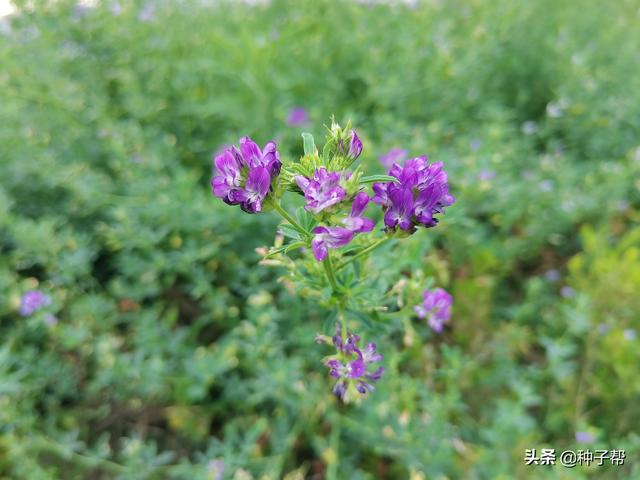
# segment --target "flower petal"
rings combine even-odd
[[[245,189],[250,192],[257,194],[263,197],[268,193],[271,183],[271,178],[266,168],[262,167],[258,167],[250,170],[247,181]]]
[[[359,217],[367,207],[370,200],[369,196],[364,192],[359,192],[354,198],[352,206],[351,215],[353,217]]]
[[[250,137],[246,136],[240,139],[240,150],[244,159],[250,167],[255,167],[262,166],[262,153],[260,149],[256,143],[250,138]]]
[[[351,137],[348,155],[353,160],[357,159],[360,155],[364,146],[354,130],[352,128],[351,133]]]
[[[323,261],[327,257],[328,253],[328,248],[326,243],[324,239],[324,234],[318,234],[312,239],[311,244],[313,253],[317,261]]]

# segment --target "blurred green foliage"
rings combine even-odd
[[[438,479],[443,478],[639,478],[640,318],[640,83],[638,3],[557,0],[425,1],[412,6],[318,0],[257,2],[105,3],[89,9],[64,2],[23,4],[24,13],[2,20],[0,46],[0,478],[33,479],[217,479],[216,458],[225,462],[224,478]],[[436,230],[423,231],[375,256],[369,270],[389,291],[391,304],[416,301],[427,275],[454,294],[454,316],[448,332],[437,337],[413,317],[400,314],[366,327],[384,355],[387,372],[377,391],[358,406],[341,407],[334,400],[314,335],[325,327],[327,313],[295,294],[277,270],[259,266],[255,248],[272,244],[277,219],[272,215],[247,215],[212,198],[208,186],[211,153],[247,133],[261,143],[275,137],[286,160],[302,154],[301,129],[287,126],[285,117],[294,105],[308,109],[316,139],[332,113],[340,121],[352,120],[365,144],[363,158],[369,170],[383,173],[376,157],[395,145],[446,163],[456,203]],[[624,467],[525,467],[524,450],[541,449],[627,449]],[[53,298],[51,307],[25,319],[17,313],[22,292],[37,287]],[[593,444],[576,444],[577,431],[591,433]],[[58,316],[55,326],[44,322],[46,312]]]

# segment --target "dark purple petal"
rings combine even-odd
[[[328,253],[328,248],[339,248],[349,243],[355,234],[346,228],[336,227],[328,227],[320,226],[313,230],[314,236],[311,243],[315,258],[319,261],[323,261],[326,257]]]
[[[359,378],[365,374],[366,370],[366,364],[362,358],[358,358],[348,364],[347,370],[348,370],[347,376],[350,378]]]
[[[354,130],[352,128],[351,133],[351,137],[348,155],[353,160],[357,159],[360,155],[364,146]]]
[[[240,150],[237,146],[234,145],[229,148],[230,152],[233,156],[237,163],[241,168],[247,168],[250,166],[249,165],[243,156]]]
[[[233,191],[232,200],[241,202],[241,208],[248,213],[256,213],[262,211],[262,203],[270,189],[271,178],[266,168],[262,167],[258,167],[250,170],[244,190]]]
[[[374,220],[367,218],[361,217],[362,222],[363,220],[362,226],[356,231],[359,233],[364,233],[372,231],[374,228],[375,224]]]
[[[364,395],[365,394],[369,391],[371,391],[376,390],[374,386],[366,382],[365,382],[360,381],[356,383],[356,388],[358,392]]]
[[[371,373],[366,375],[366,376],[369,380],[374,382],[379,380],[382,376],[385,370],[384,367],[380,367]]]
[[[240,139],[240,150],[244,159],[249,167],[257,167],[262,166],[262,153],[260,149],[256,143],[250,138],[250,137],[246,136]]]
[[[323,261],[327,257],[328,253],[328,247],[322,235],[316,235],[311,242],[313,253],[317,261]]]
[[[325,168],[321,168],[316,171],[311,179],[299,176],[295,178],[297,184],[304,194],[307,201],[306,209],[314,213],[317,213],[342,201],[346,195],[346,191],[340,186],[341,174],[336,172],[328,172]]]
[[[347,338],[344,344],[343,352],[350,354],[355,353],[361,358],[361,354],[357,348],[357,344],[360,338],[358,335],[352,333],[348,333]]]
[[[415,202],[414,214],[419,223],[427,227],[431,227],[435,225],[433,214],[437,204],[440,194],[439,185],[431,185],[420,192]]]
[[[336,378],[340,378],[341,377],[341,373],[344,369],[344,366],[339,361],[335,359],[331,359],[326,362],[326,366],[330,369],[329,373],[332,377]]]
[[[398,226],[403,230],[410,230],[411,226],[411,218],[413,211],[413,194],[411,190],[407,188],[398,187],[398,188],[389,189],[389,198],[391,206],[385,214],[384,219],[385,224],[388,228],[392,229]]]
[[[331,231],[329,235],[329,242],[328,244],[330,248],[339,248],[348,244],[354,237],[354,233],[348,229],[339,227],[331,227],[330,229]]]
[[[387,188],[388,190],[389,183],[374,183],[372,187],[374,194],[372,201],[378,205],[387,206],[389,202]]]
[[[271,141],[265,144],[262,154],[262,166],[266,167],[269,172],[271,176],[275,176],[279,175],[281,167],[281,163],[277,147],[275,142]]]
[[[336,332],[332,338],[333,343],[337,350],[341,350],[342,348],[342,343],[341,326],[339,322],[337,322],[336,325]]]
[[[247,178],[245,189],[251,193],[264,197],[269,191],[271,182],[271,178],[266,168],[262,167],[251,169]]]
[[[344,381],[340,381],[338,382],[337,382],[332,391],[333,394],[337,396],[340,400],[344,400],[344,398],[346,391],[346,384]]]
[[[352,206],[351,215],[353,217],[360,217],[363,212],[367,207],[370,200],[369,196],[364,192],[359,192],[354,198]]]
[[[338,248],[347,245],[353,238],[354,232],[346,228],[338,227],[316,227],[313,231],[317,236],[322,235],[324,240],[330,248]]]

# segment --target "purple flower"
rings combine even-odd
[[[426,290],[423,293],[423,303],[414,307],[414,310],[421,319],[427,318],[428,325],[437,333],[441,333],[444,328],[444,324],[448,322],[451,316],[452,296],[440,287],[432,291]]]
[[[545,192],[551,192],[554,188],[554,182],[551,180],[546,179],[548,180],[544,180],[539,183],[539,187],[540,191]]]
[[[221,459],[213,459],[208,462],[207,466],[207,470],[209,474],[209,477],[213,480],[221,480],[224,473],[225,467],[225,462]]]
[[[381,378],[385,370],[382,366],[374,370],[373,364],[382,360],[383,356],[377,352],[376,344],[370,342],[362,350],[358,346],[360,337],[350,332],[346,336],[346,340],[342,338],[340,325],[338,325],[332,341],[337,350],[337,354],[327,359],[324,364],[329,368],[329,375],[338,380],[333,389],[334,394],[344,401],[349,385],[353,384],[356,389],[361,395],[374,390],[373,384]]]
[[[301,176],[296,176],[295,181],[304,194],[307,201],[305,208],[315,214],[342,201],[346,195],[346,191],[340,184],[342,176],[339,172],[329,172],[323,167],[316,170],[311,179]]]
[[[240,203],[242,210],[248,213],[254,213],[262,211],[262,202],[269,192],[271,184],[271,178],[265,167],[257,167],[250,170],[247,179],[245,188],[237,191],[234,195],[234,200]]]
[[[395,147],[379,157],[380,161],[385,168],[390,169],[393,165],[395,163],[399,164],[406,159],[408,152],[407,150]]]
[[[619,211],[624,212],[628,210],[630,206],[630,204],[628,201],[624,200],[620,200],[617,204],[617,207]]]
[[[435,214],[444,213],[444,207],[452,205],[455,201],[454,197],[449,194],[448,178],[441,162],[429,163],[427,157],[416,157],[407,161],[403,167],[396,163],[391,168],[388,174],[397,178],[398,182],[374,183],[373,188],[375,195],[372,200],[383,207],[385,224],[388,230],[394,230],[399,227],[403,231],[413,232],[418,224],[428,228],[437,225],[438,220],[434,218]]]
[[[44,322],[47,326],[51,327],[55,326],[58,322],[58,318],[51,314],[46,314],[44,317]]]
[[[34,291],[29,291],[23,294],[21,299],[20,314],[24,316],[28,316],[31,315],[38,310],[51,304],[51,298],[47,295],[37,290],[32,290]]]
[[[478,173],[478,179],[481,181],[489,181],[495,178],[496,174],[496,172],[492,170],[484,169]]]
[[[592,443],[595,441],[595,437],[590,432],[580,431],[575,433],[575,436],[576,442],[581,443]]]
[[[575,291],[572,287],[568,286],[564,286],[560,289],[560,293],[562,297],[567,298],[571,298],[575,296]]]
[[[155,10],[156,10],[155,6],[151,3],[147,3],[143,8],[138,15],[138,20],[139,20],[143,22],[148,22],[152,21],[155,17]]]
[[[334,226],[330,227],[324,226],[318,226],[313,230],[314,236],[311,242],[313,252],[315,257],[318,261],[322,261],[327,257],[329,248],[339,248],[348,244],[355,236],[358,233],[370,232],[374,227],[374,221],[370,219],[361,216],[368,204],[370,199],[367,194],[363,192],[359,192],[354,198],[350,215],[340,221],[345,227]]]
[[[551,282],[556,282],[560,280],[561,276],[560,272],[556,269],[551,269],[544,273],[544,275],[545,279]]]
[[[637,334],[635,330],[636,329],[628,328],[623,330],[623,335],[626,340],[631,341],[635,340],[637,338]]]
[[[233,146],[226,148],[214,158],[215,172],[211,181],[212,191],[214,195],[230,205],[240,205],[245,212],[254,213],[262,211],[263,203],[271,189],[272,182],[280,173],[281,164],[275,142],[268,142],[262,151],[249,137],[243,137],[240,141],[240,148]]]
[[[240,139],[240,150],[243,158],[251,169],[261,167],[266,168],[269,174],[276,177],[280,172],[281,164],[275,142],[271,141],[267,142],[263,150],[261,151],[257,144],[247,136]]]
[[[384,216],[384,222],[388,229],[395,229],[397,225],[403,230],[410,230],[412,226],[412,218],[414,210],[414,202],[412,189],[408,188],[397,187],[394,185],[389,185],[388,192],[389,205]]]
[[[314,236],[311,242],[312,249],[315,257],[318,261],[322,261],[328,256],[328,248],[338,248],[346,245],[353,239],[355,232],[346,228],[338,227],[330,227],[320,226],[313,229]]]
[[[373,230],[375,223],[372,219],[366,218],[361,216],[364,211],[367,207],[370,200],[369,196],[363,192],[359,192],[354,198],[350,215],[341,222],[346,226],[346,228],[355,233],[364,233]]]
[[[348,154],[348,157],[352,160],[357,159],[360,155],[364,146],[354,130],[352,128],[351,132],[351,136]]]
[[[299,126],[303,125],[307,123],[309,119],[309,115],[305,109],[301,107],[295,107],[290,110],[287,120],[287,123],[291,126]]]

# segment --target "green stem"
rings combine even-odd
[[[327,474],[327,480],[337,480],[338,478],[337,473],[339,469],[339,461],[340,439],[340,428],[341,426],[339,417],[336,415],[333,416],[332,429],[330,439],[331,448],[334,454],[333,461],[328,465]]]
[[[345,342],[347,337],[347,326],[346,317],[343,312],[344,308],[344,298],[341,291],[339,290],[331,257],[331,252],[328,252],[326,259],[323,262],[323,264],[327,278],[332,288],[333,295],[339,296],[336,309],[337,309],[338,320],[341,326],[341,333],[343,342]]]
[[[373,243],[359,252],[355,255],[349,258],[336,267],[336,271],[338,271],[347,265],[353,262],[359,258],[368,254],[382,245],[388,241],[390,237],[383,237],[383,238]]]
[[[273,204],[275,210],[288,222],[300,233],[307,238],[309,236],[309,232],[304,229],[277,201],[275,201],[273,203]]]
[[[52,440],[44,437],[34,439],[33,445],[39,450],[48,452],[68,460],[73,460],[76,464],[85,468],[94,469],[98,468],[114,474],[121,474],[130,471],[126,466],[101,458],[94,457],[87,455],[81,454]]]
[[[327,252],[327,256],[323,263],[323,264],[327,278],[332,288],[333,293],[335,294],[339,291],[335,275],[333,266],[330,252]]]
[[[340,322],[341,328],[341,334],[343,343],[346,342],[347,336],[347,324],[346,315],[344,315],[343,309],[343,305],[340,303],[337,308],[338,320]]]

